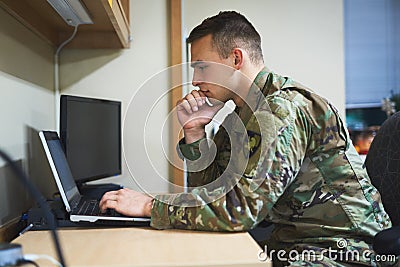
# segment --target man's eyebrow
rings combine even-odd
[[[199,61],[192,62],[190,66],[193,68],[194,68],[198,65],[203,63],[205,62],[201,60],[197,60]]]

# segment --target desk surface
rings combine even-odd
[[[219,267],[236,266],[240,267],[271,266],[270,263],[258,261],[258,253],[262,250],[248,233],[220,233],[173,230],[157,230],[149,228],[140,228],[132,227],[127,228],[87,229],[68,229],[59,231],[60,240],[67,266],[137,266],[146,267],[175,266],[186,267],[212,266]],[[56,258],[50,231],[30,231],[12,242],[22,244],[24,254],[46,254]],[[41,266],[53,266],[47,261],[41,260],[36,262]]]

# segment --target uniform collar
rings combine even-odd
[[[235,111],[243,122],[245,126],[254,112],[252,111],[256,111],[260,103],[270,92],[273,79],[272,78],[272,73],[265,66],[257,75],[252,84],[246,97],[243,107],[236,107]]]

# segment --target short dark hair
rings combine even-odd
[[[217,15],[213,16],[206,19],[192,30],[187,40],[188,43],[192,43],[197,40],[207,35],[212,34],[212,45],[217,48],[217,51],[222,58],[227,58],[234,48],[239,47],[245,49],[247,53],[249,53],[250,58],[253,63],[259,63],[263,62],[263,58],[261,46],[261,37],[252,24],[240,13],[233,11],[222,11]]]

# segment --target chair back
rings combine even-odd
[[[373,185],[377,188],[381,195],[384,208],[388,214],[392,221],[393,226],[400,225],[400,111],[394,114],[384,122],[378,131],[372,142],[366,158],[365,165]]]

